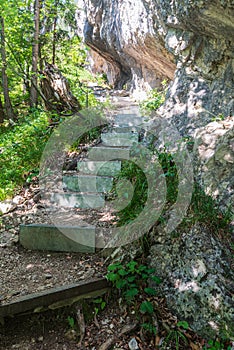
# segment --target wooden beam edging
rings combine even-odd
[[[34,293],[18,298],[12,302],[0,305],[0,319],[4,320],[4,317],[11,316],[18,314],[24,313],[30,311],[34,312],[38,312],[43,311],[47,309],[53,309],[67,305],[70,305],[78,300],[97,296],[106,292],[110,287],[110,283],[104,278],[99,278],[81,282],[75,284],[51,288],[38,293]]]

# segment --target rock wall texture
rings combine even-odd
[[[198,223],[191,228],[189,232],[183,233],[180,239],[174,239],[168,236],[166,240],[159,242],[151,248],[150,263],[156,269],[157,273],[162,279],[162,284],[160,287],[167,300],[168,306],[183,320],[187,320],[191,328],[197,331],[201,336],[212,339],[218,333],[231,337],[234,335],[234,301],[232,295],[234,274],[230,269],[230,265],[228,256],[222,246],[209,229],[201,224]]]
[[[105,59],[108,68],[106,71],[110,81],[114,87],[121,88],[126,84],[131,84],[133,89],[150,86],[156,86],[161,79],[165,77],[172,79],[175,71],[175,63],[173,55],[165,48],[165,39],[166,32],[157,19],[157,14],[156,5],[153,1],[107,0],[83,0],[86,10],[87,18],[84,30],[84,35],[86,43],[98,54]]]
[[[108,79],[115,88],[122,88],[124,84],[129,85],[132,90],[139,90],[157,86],[164,77],[171,81],[165,104],[159,111],[161,115],[169,120],[179,131],[182,136],[194,137],[199,134],[196,129],[204,128],[215,120],[224,119],[233,115],[234,99],[233,88],[234,84],[234,59],[233,40],[234,24],[233,20],[234,12],[234,5],[232,0],[172,0],[79,0],[81,7],[85,8],[86,14],[84,29],[84,37],[86,42],[91,48],[94,70],[106,72]],[[217,158],[212,164],[212,174],[217,172],[218,176],[216,183],[219,186],[210,185],[208,180],[201,175],[202,167],[200,163],[194,166],[198,171],[197,178],[209,194],[214,190],[214,197],[221,203],[222,209],[226,210],[233,204],[234,194],[232,174],[227,178],[227,172],[222,176]],[[233,155],[225,162],[230,170],[233,163]],[[228,136],[230,153],[234,146],[232,139]],[[195,162],[199,161],[199,154],[195,148]],[[223,136],[219,135],[219,145],[222,140]],[[227,192],[230,199],[226,203]],[[234,126],[229,124],[231,130]]]
[[[234,195],[234,176],[233,172],[234,154],[233,128],[234,124],[233,112],[234,102],[234,52],[233,47],[234,19],[234,4],[232,0],[82,0],[86,13],[84,32],[85,41],[92,48],[93,65],[95,69],[105,71],[112,85],[118,89],[126,85],[133,90],[139,90],[157,86],[162,79],[167,78],[170,82],[165,104],[156,112],[179,132],[179,136],[188,138],[194,144],[193,153],[195,179],[204,187],[207,193],[214,197],[222,210],[233,209]],[[165,280],[163,287],[169,304],[177,313],[180,318],[187,319],[192,327],[201,334],[209,338],[215,334],[225,331],[230,337],[234,334],[232,326],[234,322],[233,309],[233,284],[228,283],[233,277],[229,265],[217,240],[211,240],[212,232],[198,224],[175,243],[169,238],[152,248],[151,257],[153,265],[160,270]]]

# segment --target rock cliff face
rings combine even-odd
[[[82,0],[86,11],[86,19],[84,29],[85,42],[92,48],[95,69],[101,69],[106,72],[109,80],[114,87],[121,88],[126,84],[133,90],[139,90],[157,86],[162,79],[166,78],[171,81],[165,103],[157,112],[174,128],[179,131],[181,137],[187,136],[194,144],[193,152],[195,177],[205,190],[217,200],[222,210],[233,208],[234,196],[233,170],[234,158],[233,128],[234,124],[233,112],[234,60],[233,40],[234,24],[234,4],[232,0]],[[212,233],[198,225],[187,235],[183,236],[177,245],[173,248],[174,243],[165,237],[165,242],[152,248],[151,258],[156,268],[160,265],[162,276],[169,282],[164,284],[164,292],[171,307],[178,312],[178,316],[189,320],[192,327],[206,337],[210,337],[224,329],[229,335],[233,334],[234,314],[228,310],[233,308],[229,285],[226,279],[229,264],[224,261],[216,248],[219,242],[214,241],[209,247],[209,238]],[[210,252],[210,261],[206,260],[202,245],[203,237]],[[187,247],[186,251],[180,252],[180,244]],[[177,286],[179,279],[182,286]],[[197,234],[197,241],[193,236]]]
[[[197,129],[204,128],[210,123],[230,117],[233,113],[234,102],[233,95],[234,76],[233,72],[234,68],[233,34],[234,30],[234,5],[232,0],[179,0],[140,0],[136,1],[128,0],[81,0],[86,11],[86,18],[84,28],[84,35],[86,43],[92,48],[93,64],[93,69],[104,71],[113,86],[120,88],[125,84],[130,86],[132,90],[139,90],[157,86],[163,77],[171,81],[165,105],[160,109],[160,114],[169,120],[179,131],[182,136],[199,137]],[[223,177],[218,169],[219,176],[216,183],[220,184],[216,188],[205,179],[201,173],[202,169],[199,159],[200,154],[195,148],[195,167],[198,171],[197,178],[209,194],[215,193],[214,197],[222,204],[222,209],[227,209],[234,200],[234,193],[232,177],[230,172]],[[233,142],[229,136],[228,147],[230,156],[225,163],[230,170],[234,162],[233,147]],[[217,159],[212,165],[212,174],[221,166]],[[234,126],[229,123],[226,132]],[[227,192],[230,199],[226,204]],[[221,143],[224,135],[218,138]]]
[[[158,81],[164,77],[172,79],[175,71],[175,61],[173,56],[165,47],[165,39],[166,32],[157,19],[157,15],[156,4],[148,1],[113,0],[84,0],[87,16],[87,20],[85,24],[84,33],[86,43],[96,52],[95,61],[98,53],[106,62],[106,72],[112,84],[116,87],[121,88],[125,84],[130,84],[134,90],[139,87],[156,86]]]

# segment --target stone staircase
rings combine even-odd
[[[125,160],[129,159],[131,147],[139,141],[139,135],[138,131],[141,125],[144,121],[144,118],[136,114],[130,114],[122,113],[115,116],[113,123],[107,132],[101,134],[101,143],[96,146],[89,149],[87,158],[77,163],[77,172],[71,175],[65,174],[62,179],[64,191],[51,194],[51,202],[59,208],[101,209],[105,207],[105,195],[112,189],[114,177],[118,175],[121,169],[121,159]],[[90,253],[96,251],[96,230],[95,226],[89,225],[74,225],[76,226],[64,225],[32,224],[30,225],[21,225],[20,230],[20,243],[26,248],[32,250],[50,250],[55,251],[86,252]]]

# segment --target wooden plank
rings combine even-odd
[[[17,314],[24,313],[30,311],[34,312],[42,310],[48,308],[54,308],[63,306],[76,301],[76,300],[93,296],[95,293],[107,291],[110,286],[109,282],[104,278],[97,279],[93,279],[88,281],[85,281],[70,285],[55,287],[38,293],[34,293],[18,298],[12,302],[5,304],[0,306],[0,320],[7,316],[11,316]]]

